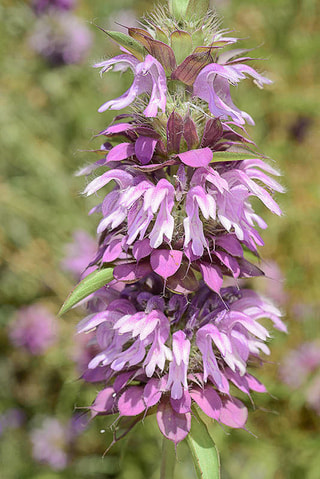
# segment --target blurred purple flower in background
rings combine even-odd
[[[265,276],[254,281],[254,285],[256,289],[260,292],[264,294],[269,298],[273,300],[276,304],[282,306],[286,304],[287,299],[287,295],[284,287],[285,285],[285,280],[282,272],[280,268],[275,261],[268,260],[263,262],[263,269]]]
[[[33,0],[32,5],[32,7],[35,12],[40,15],[50,10],[52,11],[55,10],[60,10],[65,11],[73,9],[76,3],[76,0]]]
[[[305,394],[307,400],[314,409],[320,411],[320,382],[320,344],[319,340],[304,343],[297,348],[291,351],[285,356],[280,367],[279,372],[281,379],[293,390],[303,387],[303,388],[307,387]]]
[[[89,418],[88,414],[86,414],[77,412],[75,413],[74,413],[67,425],[67,436],[66,436],[69,444],[72,444],[76,439],[87,427],[88,426]]]
[[[304,322],[308,320],[308,318],[309,318],[313,317],[318,319],[320,308],[320,304],[315,303],[303,302],[294,302],[292,306],[292,311],[294,316],[296,320],[300,322]]]
[[[25,415],[23,411],[21,409],[17,408],[10,408],[3,412],[0,416],[0,437],[7,430],[12,429],[16,429],[22,426],[25,421]]]
[[[85,59],[91,46],[92,38],[91,33],[84,23],[74,15],[68,12],[59,12],[57,11],[43,16],[36,21],[34,31],[30,39],[30,44],[33,50],[49,61],[53,65],[58,66],[58,65],[79,63]]]
[[[9,337],[14,346],[19,347],[23,347],[33,355],[39,355],[44,353],[50,346],[54,344],[57,339],[57,321],[55,316],[43,306],[34,304],[30,306],[24,307],[17,311],[15,320],[11,322],[9,330]]]
[[[93,332],[90,332],[85,335],[75,335],[75,341],[71,355],[72,360],[76,363],[77,371],[78,369],[79,374],[83,375],[87,369],[88,364],[98,352],[98,349],[94,340],[95,336]]]
[[[319,366],[316,376],[313,378],[311,380],[305,391],[306,402],[310,408],[314,410],[319,416],[320,414],[320,368]]]
[[[110,30],[124,32],[122,33],[127,33],[127,28],[128,26],[133,27],[139,27],[139,23],[134,10],[128,9],[123,9],[116,12],[116,16],[109,19],[108,23],[108,27]]]
[[[280,375],[283,381],[293,389],[299,388],[307,379],[310,374],[311,373],[320,366],[320,345],[319,341],[305,342],[296,349],[290,351],[284,359],[280,368]]]
[[[31,433],[31,439],[33,447],[32,451],[34,459],[42,463],[46,463],[55,470],[62,470],[68,465],[68,457],[67,448],[68,444],[67,437],[67,427],[61,423],[58,419],[48,417],[42,423],[41,427],[34,429]]]
[[[63,423],[56,418],[48,417],[44,419],[41,426],[32,430],[30,436],[32,444],[32,453],[35,460],[39,462],[47,464],[54,470],[61,470],[66,468],[71,458],[70,455],[70,447],[78,435],[83,432],[87,425],[87,419],[84,415],[75,414],[67,424]]]
[[[66,271],[71,272],[77,281],[84,275],[86,275],[92,272],[93,268],[88,268],[88,264],[95,258],[97,247],[96,241],[86,232],[82,230],[78,230],[73,233],[73,241],[65,245],[65,256],[61,263],[61,267]]]

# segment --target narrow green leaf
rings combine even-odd
[[[153,39],[152,35],[147,31],[139,28],[129,27],[128,30],[129,36],[136,40],[137,41],[143,44],[143,46],[147,47],[149,45],[145,45],[143,41],[140,40],[146,37]]]
[[[113,268],[105,268],[103,269],[94,271],[82,280],[71,292],[62,306],[59,312],[59,315],[63,315],[65,313],[82,300],[108,283],[113,279]]]
[[[213,158],[212,162],[219,162],[234,161],[238,161],[248,159],[255,159],[260,157],[261,155],[250,152],[247,153],[222,151],[220,152],[213,152]]]
[[[125,48],[140,60],[142,61],[144,58],[145,51],[143,46],[136,40],[130,36],[125,34],[121,32],[113,31],[105,31],[106,34],[116,42]]]
[[[220,479],[220,464],[219,455],[215,444],[210,435],[206,426],[199,416],[195,409],[193,411],[194,416],[192,419],[191,430],[186,439],[191,452],[195,469],[198,479]]]

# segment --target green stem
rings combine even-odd
[[[174,443],[164,437],[162,447],[162,457],[161,466],[160,479],[174,479],[174,470],[176,461],[175,448]]]

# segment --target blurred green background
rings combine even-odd
[[[2,0],[0,7],[0,60],[1,64],[0,95],[0,257],[0,453],[1,475],[4,479],[97,478],[137,479],[158,477],[161,436],[153,418],[148,418],[103,458],[103,452],[110,443],[109,420],[96,418],[68,449],[68,465],[57,471],[33,460],[30,432],[39,427],[48,415],[66,424],[76,408],[90,405],[96,394],[96,386],[80,382],[74,362],[75,323],[80,319],[75,311],[63,319],[57,319],[58,340],[45,354],[34,356],[10,343],[8,333],[19,308],[37,303],[55,315],[76,279],[61,268],[66,244],[71,242],[74,230],[84,230],[94,236],[98,218],[86,216],[94,203],[80,195],[85,179],[74,177],[74,172],[93,157],[86,150],[100,146],[91,138],[111,121],[114,112],[97,113],[98,107],[107,99],[119,96],[127,87],[130,77],[112,73],[102,79],[92,65],[106,57],[118,54],[118,49],[92,23],[111,29],[116,29],[115,21],[128,24],[151,7],[151,2],[140,0],[104,0],[78,1],[73,12],[91,32],[92,46],[81,63],[54,67],[31,48],[31,38],[39,20],[27,2]],[[263,259],[276,261],[285,280],[272,283],[272,289],[285,314],[289,335],[275,333],[271,344],[272,356],[257,375],[267,386],[269,394],[254,396],[255,407],[249,412],[248,431],[226,431],[216,424],[208,424],[221,454],[222,479],[274,479],[296,478],[318,479],[320,474],[320,383],[314,395],[317,408],[308,401],[307,391],[311,381],[319,380],[320,366],[311,368],[299,388],[293,389],[284,383],[279,372],[291,351],[319,338],[320,228],[320,169],[317,163],[320,149],[319,121],[320,33],[320,3],[316,0],[272,0],[265,2],[250,0],[216,1],[217,12],[224,17],[223,26],[242,38],[241,47],[259,47],[253,54],[258,60],[253,64],[275,81],[261,92],[249,82],[243,82],[234,93],[235,103],[252,115],[257,125],[248,130],[261,150],[276,161],[283,175],[282,181],[288,192],[277,198],[285,214],[282,218],[273,217],[257,205],[270,227],[262,234],[266,244],[261,252]],[[178,463],[176,478],[195,478],[187,447],[182,443],[177,450]],[[23,419],[16,424],[3,420],[11,409],[19,411]],[[260,289],[270,289],[270,284],[261,284]],[[292,375],[299,374],[292,362]]]

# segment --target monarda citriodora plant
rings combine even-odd
[[[220,29],[215,14],[208,10],[208,0],[171,0],[167,9],[159,8],[144,20],[144,28],[128,28],[128,34],[108,31],[107,35],[120,46],[121,54],[95,65],[102,72],[131,70],[133,74],[132,86],[119,98],[109,99],[99,108],[100,112],[130,107],[97,135],[101,138],[101,159],[81,170],[84,175],[96,174],[83,191],[87,195],[99,194],[101,201],[93,210],[101,219],[98,228],[99,244],[95,258],[88,266],[96,270],[85,277],[65,302],[63,312],[85,298],[88,314],[78,325],[79,334],[90,333],[92,357],[83,376],[85,380],[103,385],[91,407],[92,415],[118,415],[118,426],[124,423],[128,429],[147,415],[155,413],[161,434],[175,444],[187,438],[199,477],[218,477],[218,461],[214,444],[197,412],[233,428],[245,428],[248,412],[246,407],[236,396],[237,389],[250,396],[250,391],[265,392],[264,386],[248,369],[262,363],[261,354],[268,355],[269,332],[259,321],[268,317],[276,328],[285,331],[280,311],[266,299],[250,289],[244,288],[242,279],[263,275],[263,271],[250,258],[259,256],[257,248],[264,243],[256,227],[263,229],[268,225],[253,209],[250,198],[256,197],[273,213],[280,215],[281,211],[272,194],[284,190],[274,178],[280,174],[263,157],[245,131],[245,124],[255,124],[249,113],[239,109],[232,101],[232,87],[248,77],[261,87],[272,82],[247,64],[252,60],[247,50],[232,47],[238,40]],[[170,461],[163,460],[162,477],[171,478]]]

